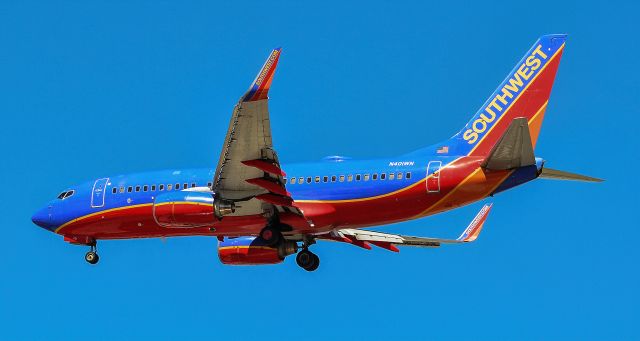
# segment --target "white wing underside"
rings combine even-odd
[[[300,211],[292,206],[292,200],[285,188],[284,174],[281,170],[278,158],[273,146],[268,105],[268,92],[275,70],[281,49],[275,49],[270,55],[260,72],[247,92],[239,101],[234,108],[228,129],[214,176],[212,189],[216,196],[222,199],[234,201],[236,206],[235,212],[230,216],[240,216],[262,214],[269,217],[278,211],[287,211],[302,215]]]

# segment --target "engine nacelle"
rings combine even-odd
[[[212,193],[200,192],[178,191],[180,192],[168,192],[157,196],[154,202],[153,209],[153,214],[156,221],[159,225],[165,227],[186,228],[210,226],[216,221],[214,210],[214,198]]]
[[[284,241],[276,247],[267,246],[261,238],[255,237],[240,237],[236,238],[225,238],[224,241],[219,242],[218,249],[218,255],[221,262],[228,265],[255,265],[274,264],[281,263],[287,256],[297,252],[297,243],[290,241]]]
[[[213,193],[204,192],[180,191],[178,192],[170,192],[164,193],[156,197],[153,207],[153,214],[156,221],[160,226],[176,228],[188,228],[212,226],[213,224],[224,216],[235,212],[235,206],[234,202],[214,197]]]

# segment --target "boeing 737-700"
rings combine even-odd
[[[229,126],[216,167],[201,169],[178,169],[102,177],[69,187],[31,217],[34,223],[61,236],[69,243],[89,246],[85,260],[94,265],[99,259],[96,249],[98,240],[187,236],[217,236],[219,257],[223,264],[241,265],[281,263],[287,256],[296,254],[297,265],[310,272],[318,268],[320,259],[308,249],[318,241],[342,242],[368,249],[374,246],[397,252],[399,246],[437,247],[443,244],[458,244],[476,241],[492,205],[486,204],[457,239],[426,238],[371,231],[364,228],[417,219],[473,203],[538,178],[591,181],[598,179],[547,168],[543,159],[535,156],[534,150],[565,44],[566,35],[557,34],[540,37],[466,125],[450,139],[403,155],[369,160],[359,160],[336,156],[317,162],[298,164],[281,164],[272,140],[268,94],[281,52],[280,48],[273,50],[252,84],[233,109]]]

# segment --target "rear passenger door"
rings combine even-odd
[[[427,168],[427,173],[426,188],[428,193],[440,193],[440,170],[442,165],[442,161],[430,161]]]

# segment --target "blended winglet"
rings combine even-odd
[[[465,230],[456,240],[460,242],[471,242],[475,241],[478,237],[481,231],[489,213],[492,207],[491,203],[483,206],[483,207],[469,225]]]
[[[281,52],[281,48],[276,48],[271,53],[247,92],[243,97],[241,101],[246,102],[268,99],[268,92],[270,88],[276,68],[279,58]]]

